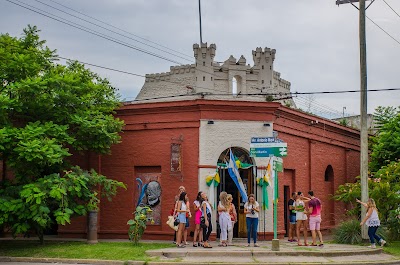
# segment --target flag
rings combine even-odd
[[[246,192],[246,190],[243,183],[238,170],[232,151],[230,149],[230,160],[228,166],[228,171],[230,176],[236,185],[242,197],[243,202],[247,202],[248,198]]]

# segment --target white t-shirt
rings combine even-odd
[[[301,208],[300,210],[296,210],[296,220],[307,220],[307,216],[305,212],[305,205],[304,201],[300,200],[296,200],[294,204],[295,207],[300,208]]]
[[[250,204],[247,202],[245,203],[244,208],[250,211],[254,208],[259,207],[259,203],[256,201],[255,200],[254,204]],[[254,210],[254,214],[248,213],[247,212],[246,217],[254,218],[258,218],[259,216],[258,212]]]

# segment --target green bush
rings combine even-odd
[[[363,241],[361,234],[361,232],[360,221],[356,219],[351,219],[341,223],[334,231],[333,234],[333,238],[336,243],[343,244],[361,244]],[[380,226],[376,234],[382,238],[387,241],[389,237],[388,231],[389,230],[385,227]]]
[[[126,225],[129,225],[128,236],[129,236],[129,240],[135,244],[136,245],[138,244],[142,236],[143,235],[147,225],[147,222],[150,221],[153,225],[154,223],[153,217],[149,218],[146,216],[153,211],[147,206],[143,206],[145,207],[138,206],[135,210],[134,215],[134,219],[129,220]]]
[[[350,220],[342,222],[334,231],[333,237],[335,242],[341,244],[360,244],[362,241],[360,223],[360,221],[355,219],[350,219]]]
[[[388,238],[393,241],[397,241],[400,240],[400,208],[391,211],[389,215],[388,222],[387,226],[388,226],[389,231]]]

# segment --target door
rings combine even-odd
[[[233,231],[233,237],[247,237],[246,222],[246,218],[244,212],[244,204],[241,200],[241,196],[239,191],[236,185],[230,176],[227,168],[225,163],[229,162],[229,149],[226,149],[221,155],[218,161],[219,168],[219,172],[221,180],[220,184],[218,187],[218,193],[217,200],[219,203],[219,196],[220,192],[225,191],[233,196],[233,203],[235,206],[238,216],[238,221],[235,225]],[[254,193],[254,187],[255,183],[252,166],[252,160],[249,156],[249,153],[245,150],[241,148],[237,148],[233,147],[232,150],[236,158],[240,161],[241,165],[245,165],[244,168],[239,167],[239,172],[246,190],[246,193],[249,194]],[[219,228],[217,231],[217,237],[219,237]]]

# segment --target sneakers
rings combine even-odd
[[[381,247],[383,247],[386,243],[386,241],[382,239],[381,238],[380,243]]]
[[[371,244],[371,245],[367,247],[374,249],[376,248],[376,245],[375,244]]]
[[[254,247],[260,247],[260,244],[259,246],[256,242],[254,245]]]

